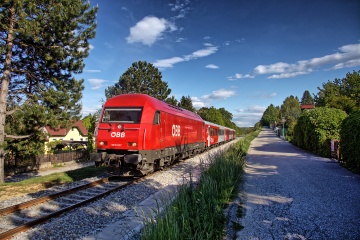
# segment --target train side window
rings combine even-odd
[[[153,124],[160,124],[160,111],[156,111],[154,117]]]

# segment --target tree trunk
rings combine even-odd
[[[4,73],[1,79],[0,103],[0,183],[4,183],[5,176],[4,171],[4,166],[5,152],[4,148],[5,134],[5,129],[6,109],[8,93],[8,89],[11,77],[11,68],[12,56],[13,36],[15,17],[15,12],[14,7],[10,9],[11,14],[11,18],[9,24],[8,33],[6,41],[6,56],[4,64]]]

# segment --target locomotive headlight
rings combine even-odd
[[[107,142],[105,141],[100,141],[99,144],[100,145],[102,146],[107,145]]]
[[[128,146],[132,147],[136,147],[137,145],[137,143],[135,142],[128,142]]]

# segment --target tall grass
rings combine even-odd
[[[144,240],[151,240],[156,239],[160,240],[177,239],[222,239],[225,226],[226,220],[223,210],[232,199],[236,196],[238,187],[241,182],[246,153],[252,140],[258,135],[259,131],[248,135],[230,147],[227,151],[217,155],[208,160],[210,163],[209,167],[203,172],[197,185],[193,184],[192,179],[190,182],[179,187],[177,198],[171,204],[159,203],[156,217],[152,217],[146,218],[143,231],[141,237]],[[166,205],[168,206],[160,215],[160,205]]]

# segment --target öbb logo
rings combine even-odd
[[[180,125],[172,125],[172,136],[175,137],[181,136],[180,135],[180,129],[181,129]]]
[[[125,136],[125,132],[112,132],[111,135],[111,137],[122,138],[126,137]]]

